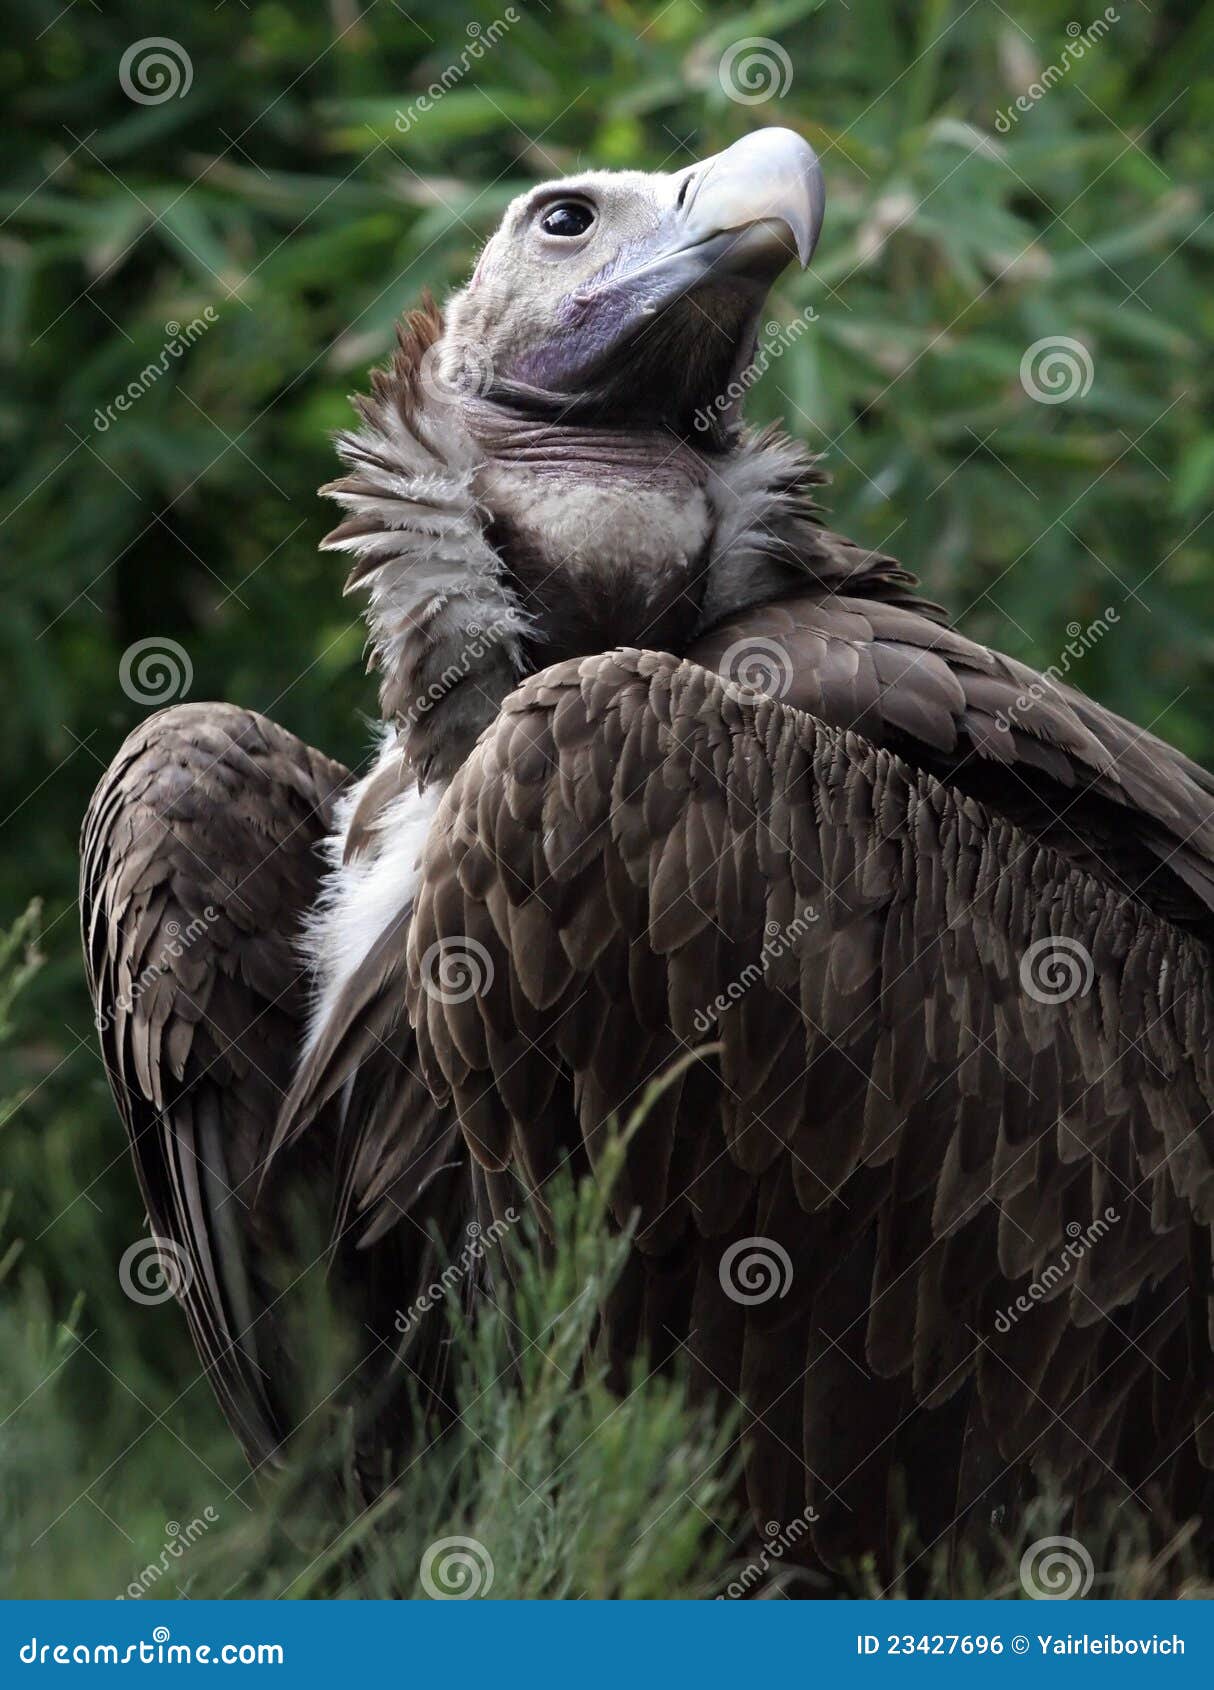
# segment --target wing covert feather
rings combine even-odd
[[[836,1559],[857,1536],[832,1488],[853,1480],[857,1509],[871,1519],[892,1461],[947,1447],[937,1416],[951,1416],[1011,1465],[1049,1456],[1072,1482],[1105,1462],[1136,1483],[1122,1444],[1163,1428],[1149,1400],[1156,1357],[1175,1341],[1194,1346],[1166,1419],[1193,1428],[1211,1409],[1208,1321],[1187,1319],[1197,1290],[1184,1260],[1194,1228],[1207,1254],[1214,1215],[1214,1012],[1206,944],[1123,890],[1114,866],[1095,874],[984,802],[846,727],[738,690],[694,662],[623,650],[555,667],[521,686],[453,782],[430,833],[407,951],[407,998],[423,1066],[461,1102],[495,1086],[506,1108],[468,1139],[487,1167],[537,1167],[527,1072],[563,1067],[572,1077],[570,1141],[579,1133],[591,1160],[610,1114],[625,1115],[649,1080],[690,1048],[720,1042],[636,1135],[615,1207],[621,1225],[635,1208],[648,1283],[699,1260],[690,1310],[673,1336],[752,1417],[747,1473],[756,1518],[787,1519],[813,1504],[819,1552]],[[427,993],[420,966],[425,944],[473,938],[483,947],[494,986],[472,1002],[488,1031],[504,981],[524,1038],[471,1040],[464,1016]],[[728,1305],[722,1257],[755,1235],[782,1251],[793,1288],[775,1304]],[[1057,1412],[1081,1401],[1114,1347],[1119,1385],[1097,1413],[1076,1407],[1074,1434],[1042,1427],[1038,1397]],[[942,630],[954,667],[928,682],[923,710],[966,712],[957,637]],[[823,1390],[850,1376],[859,1431],[845,1446]],[[1050,1316],[1002,1324],[998,1316],[1045,1277]],[[1074,991],[1025,969],[1044,950],[1048,966],[1080,964]],[[1120,1358],[1116,1336],[1150,1304],[1157,1316]],[[795,1387],[798,1454],[789,1462],[790,1411],[775,1379]],[[644,1306],[622,1298],[620,1318],[648,1332]],[[893,1439],[910,1394],[925,1410]],[[1113,790],[1094,753],[1083,778]],[[1060,1374],[1052,1358],[1077,1347],[1076,1364]],[[941,1477],[958,1510],[962,1475]],[[1065,1253],[1082,1236],[1082,1272]],[[970,1454],[965,1471],[993,1472]]]
[[[266,1259],[282,1247],[273,1192],[260,1192],[266,1154],[302,1026],[307,981],[294,940],[318,887],[321,862],[316,850],[348,772],[262,716],[224,704],[187,704],[151,716],[131,733],[97,788],[82,828],[81,908],[85,959],[107,1073],[126,1130],[153,1234],[174,1259],[173,1271],[202,1362],[252,1462],[270,1460],[284,1435],[287,1419]]]

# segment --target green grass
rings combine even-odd
[[[351,1480],[351,1426],[324,1388],[282,1470],[252,1477],[219,1419],[195,1361],[185,1361],[169,1398],[144,1350],[150,1334],[181,1323],[175,1306],[147,1307],[124,1299],[108,1329],[96,1316],[119,1288],[106,1277],[64,1303],[0,1232],[0,1529],[0,1593],[7,1597],[413,1597],[460,1590],[465,1576],[497,1598],[662,1598],[711,1596],[721,1583],[738,1539],[736,1427],[731,1417],[691,1406],[681,1378],[652,1376],[642,1357],[624,1394],[609,1391],[594,1342],[597,1317],[630,1249],[628,1235],[611,1235],[601,1186],[554,1191],[555,1250],[542,1252],[531,1215],[493,1247],[511,1266],[473,1318],[462,1316],[455,1293],[421,1318],[448,1323],[457,1358],[449,1393],[458,1413],[448,1430],[426,1432],[372,1507],[365,1508]],[[0,1030],[20,988],[38,967],[31,913],[0,948]],[[311,1315],[316,1378],[342,1378],[341,1335],[325,1325],[322,1285]]]

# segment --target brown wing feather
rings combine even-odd
[[[82,829],[81,907],[86,966],[112,1090],[125,1125],[153,1233],[171,1253],[194,1339],[222,1405],[252,1461],[266,1460],[281,1442],[288,1413],[264,1273],[268,1257],[283,1245],[274,1190],[259,1191],[273,1126],[287,1085],[304,1015],[306,983],[295,945],[301,917],[315,898],[321,864],[316,849],[348,771],[258,714],[222,704],[189,704],[154,715],[132,732],[96,790]]]
[[[805,594],[751,611],[715,629],[692,647],[689,656],[710,669],[735,672],[748,650],[761,656],[782,703],[811,713],[831,726],[855,730],[1012,819],[1034,838],[1171,918],[1214,938],[1214,777],[1162,741],[1126,722],[1071,688],[1058,684],[934,621],[907,605],[849,597]]]
[[[892,1466],[936,1475],[915,1499],[929,1528],[1041,1458],[1077,1485],[1120,1476],[1120,1494],[1179,1476],[1214,1409],[1207,1304],[1214,1197],[1214,1006],[1201,912],[1189,903],[1183,927],[1122,887],[1127,855],[1109,858],[1099,833],[1069,854],[1044,841],[1048,804],[1039,787],[1017,820],[922,767],[954,731],[958,770],[977,759],[965,687],[975,678],[1019,688],[982,649],[938,629],[943,643],[859,686],[873,640],[840,668],[848,693],[894,743],[918,747],[921,767],[828,719],[839,700],[822,673],[793,675],[819,716],[742,695],[696,664],[650,653],[620,652],[550,669],[520,688],[453,783],[431,833],[407,944],[409,1016],[430,1086],[453,1095],[475,1155],[489,1169],[536,1160],[529,1095],[551,1092],[554,1063],[572,1077],[571,1107],[592,1163],[609,1114],[624,1111],[676,1055],[714,1038],[725,1048],[684,1077],[677,1107],[658,1108],[634,1140],[616,1205],[621,1224],[636,1207],[646,1282],[618,1298],[616,1351],[672,1320],[708,1382],[743,1397],[750,1417],[748,1483],[756,1518],[786,1520],[812,1504],[820,1553],[835,1559],[881,1517]],[[1065,747],[1073,784],[1118,811],[1131,844],[1167,836],[1208,868],[1209,783],[1169,752],[1167,807],[1144,812],[1115,723],[1102,753],[1103,714],[1089,706],[1078,726],[1035,741]],[[429,946],[475,939],[488,962],[490,989],[454,1007],[427,990],[421,962]],[[769,1239],[792,1276],[785,1297],[732,1303],[721,1265],[751,1237]],[[1026,990],[1021,966],[1034,944],[1081,965],[1080,990],[1051,1003],[1052,976]],[[818,606],[812,647],[830,666],[842,638]],[[1037,1282],[1049,1300],[1009,1323],[998,1318]],[[1063,1252],[1079,1234],[1087,1240],[1079,1273]],[[851,619],[886,608],[856,604],[838,612]],[[1168,1362],[1169,1389],[1156,1392],[1154,1370]],[[1116,1389],[1096,1384],[1114,1357]]]

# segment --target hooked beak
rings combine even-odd
[[[597,420],[653,418],[678,432],[698,428],[713,440],[725,437],[738,419],[745,390],[737,380],[754,358],[759,314],[770,286],[790,262],[809,263],[821,230],[825,197],[820,164],[811,145],[788,128],[765,128],[752,133],[711,159],[663,178],[652,224],[563,300],[554,333],[495,382],[490,398],[531,411],[590,415]]]
[[[658,230],[648,254],[602,278],[575,297],[581,305],[600,293],[626,287],[644,294],[646,315],[721,277],[757,284],[764,292],[793,259],[807,267],[817,243],[824,215],[825,191],[820,164],[812,145],[787,128],[766,128],[752,132],[721,153],[670,178],[673,205]]]

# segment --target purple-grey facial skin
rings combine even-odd
[[[522,383],[551,392],[573,392],[592,382],[625,354],[631,367],[677,353],[672,336],[687,340],[685,356],[699,353],[707,380],[714,380],[721,366],[733,367],[740,345],[750,341],[770,285],[790,260],[788,256],[767,257],[729,274],[719,263],[721,252],[740,243],[736,233],[687,251],[671,250],[664,243],[648,243],[650,263],[643,248],[620,252],[591,282],[566,295],[556,306],[551,332],[543,343],[523,354],[509,376]],[[646,342],[653,359],[646,359]]]
[[[789,130],[757,130],[711,160],[670,177],[641,178],[637,188],[616,191],[636,194],[620,220],[633,228],[591,275],[571,265],[566,289],[554,288],[532,321],[539,333],[520,335],[496,367],[499,389],[489,396],[554,413],[562,399],[584,415],[596,412],[615,420],[631,406],[641,417],[679,427],[705,393],[719,392],[753,354],[758,318],[771,285],[787,264],[807,262],[817,240],[824,205],[819,164],[809,144]],[[612,197],[591,176],[569,183],[568,198],[593,212],[606,216]],[[545,262],[561,263],[560,242],[539,247]],[[538,209],[560,203],[556,190],[548,189]],[[534,238],[537,211],[518,238]],[[592,223],[573,232],[595,238]]]
[[[558,304],[551,334],[545,343],[523,355],[513,374],[520,382],[557,393],[576,387],[618,351],[626,336],[641,324],[643,305],[625,291],[607,291],[590,300],[575,294],[568,295]]]

